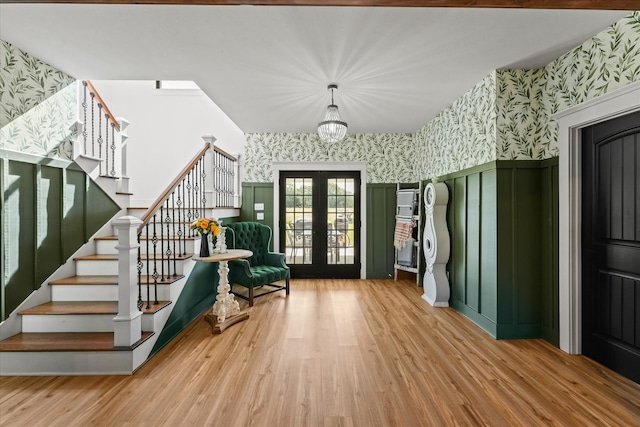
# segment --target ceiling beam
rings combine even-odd
[[[77,4],[146,4],[169,5],[259,5],[282,6],[341,6],[392,7],[443,7],[466,8],[496,8],[539,9],[626,10],[635,10],[640,9],[639,0],[114,0],[110,1],[90,0],[0,0],[0,3],[54,3]]]

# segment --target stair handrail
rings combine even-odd
[[[106,115],[108,119],[114,126],[117,131],[120,131],[120,125],[115,117],[99,94],[97,90],[93,85],[90,80],[86,80],[85,83],[89,92],[93,94],[95,99],[105,115]]]
[[[179,276],[177,261],[191,257],[192,253],[187,253],[187,238],[197,237],[188,224],[205,215],[206,203],[205,191],[207,170],[206,155],[211,149],[211,143],[207,143],[180,172],[141,217],[141,223],[137,226],[138,249],[137,265],[138,275],[138,310],[142,310],[145,303],[142,296],[144,283],[146,286],[146,309],[151,309],[153,305],[158,305],[158,283],[167,282]],[[143,260],[141,242],[144,231],[145,237],[146,256]],[[146,273],[143,281],[143,268]],[[152,287],[154,296],[152,300],[151,291]]]
[[[167,199],[180,183],[184,180],[187,175],[206,154],[210,150],[211,146],[209,143],[205,143],[205,145],[181,171],[167,187],[165,190],[154,202],[147,210],[141,218],[142,224],[138,227],[138,231],[141,232],[151,219],[157,212]]]
[[[127,120],[115,117],[91,81],[87,80],[78,81],[79,117],[74,130],[77,134],[73,149],[73,160],[81,156],[97,160],[99,168],[95,173],[99,176],[120,179],[119,192],[128,193],[128,180],[126,168],[127,156],[126,142],[128,138],[124,131],[129,124]],[[98,106],[97,112],[93,110]],[[98,177],[92,175],[93,179]]]

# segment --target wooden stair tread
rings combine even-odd
[[[75,257],[73,261],[80,261],[78,260],[87,261],[118,261],[118,254],[97,254],[95,255],[90,255]],[[150,257],[146,254],[142,254],[141,257],[142,260],[154,260],[152,259],[161,260],[167,260],[167,256],[163,254],[162,256]],[[191,258],[194,254],[187,254],[185,255],[176,255],[175,258],[177,260],[185,260]],[[171,256],[171,261],[175,257]]]
[[[23,315],[85,315],[110,314],[115,316],[118,312],[118,303],[115,301],[53,301],[20,311],[18,314]],[[150,314],[154,313],[171,304],[171,301],[159,301],[159,304],[154,304],[148,309],[144,304],[141,312]]]
[[[17,314],[21,315],[66,315],[71,314],[75,315],[94,314],[111,314],[116,315],[118,311],[118,303],[115,301],[51,301],[34,307],[23,310]]]
[[[21,333],[0,341],[0,351],[40,351],[44,352],[73,351],[111,351],[132,350],[152,336],[155,332],[143,332],[140,340],[130,347],[114,347],[114,334],[111,332],[57,332],[55,333]]]
[[[56,280],[49,282],[50,285],[118,285],[118,276],[108,276],[100,275],[92,276],[86,275],[88,276],[73,276]]]
[[[60,279],[48,283],[53,286],[58,285],[118,285],[118,276],[74,276],[66,278]],[[167,278],[158,278],[158,284],[170,284],[182,279],[185,275],[178,275]],[[143,284],[153,284],[154,282],[152,276],[142,275],[141,278]]]

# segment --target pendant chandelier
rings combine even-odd
[[[346,135],[347,129],[347,123],[342,120],[339,114],[338,107],[334,103],[333,90],[338,88],[337,84],[328,84],[328,90],[331,90],[331,103],[328,107],[323,121],[318,124],[318,134],[322,141],[330,143],[339,142],[343,140]]]

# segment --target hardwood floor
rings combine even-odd
[[[541,340],[496,341],[452,309],[434,309],[421,299],[421,289],[410,281],[293,280],[289,298],[278,292],[259,299],[250,311],[252,317],[214,336],[209,325],[199,318],[173,342],[129,377],[0,377],[0,425],[7,426],[294,426],[539,426],[640,426],[640,386],[584,357],[568,355]]]

